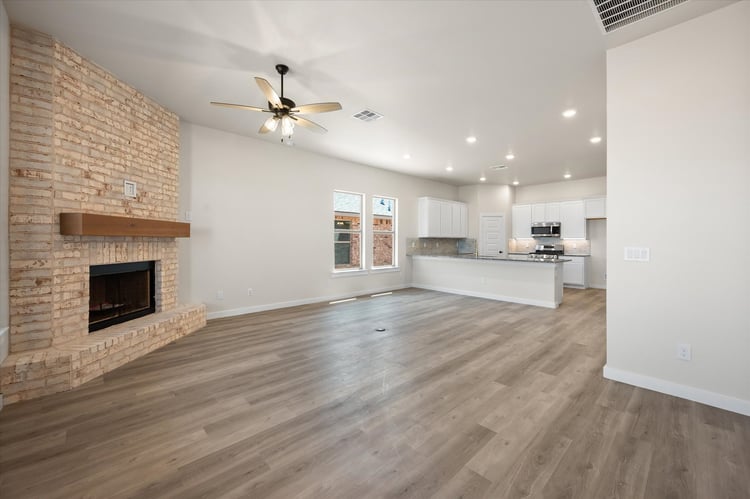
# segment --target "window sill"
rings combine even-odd
[[[385,273],[395,272],[399,272],[401,271],[400,267],[394,266],[396,267],[376,267],[372,268],[370,272],[374,274]]]
[[[366,269],[356,269],[354,270],[335,270],[331,272],[331,277],[333,278],[350,277],[366,275],[369,273]]]

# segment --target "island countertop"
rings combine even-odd
[[[572,260],[564,258],[559,258],[555,260],[537,260],[529,259],[528,256],[513,255],[501,256],[477,256],[473,254],[460,254],[456,255],[408,255],[414,258],[447,259],[456,259],[478,261],[516,262],[552,264],[559,263],[564,263]]]

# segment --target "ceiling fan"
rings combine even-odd
[[[318,124],[298,115],[336,111],[342,109],[341,103],[335,102],[316,103],[298,106],[294,101],[284,96],[284,76],[289,72],[289,66],[282,64],[278,64],[274,67],[281,76],[281,95],[279,96],[266,79],[255,77],[256,83],[268,101],[268,109],[252,106],[212,101],[210,104],[272,114],[259,129],[258,133],[263,134],[275,131],[280,125],[283,143],[284,137],[291,138],[295,125],[299,125],[319,133],[326,133],[326,129]]]

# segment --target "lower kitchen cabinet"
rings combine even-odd
[[[587,284],[586,273],[587,257],[566,256],[562,257],[572,261],[563,263],[563,281],[564,285],[567,285],[586,288]]]

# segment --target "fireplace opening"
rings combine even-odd
[[[150,314],[155,312],[155,261],[116,264],[90,266],[89,333],[120,323]]]

